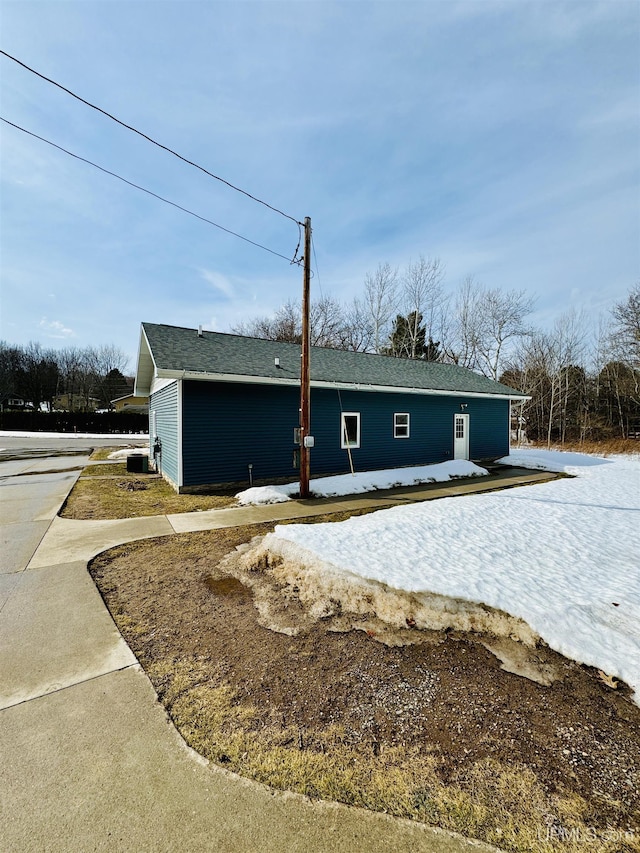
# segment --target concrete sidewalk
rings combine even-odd
[[[0,825],[2,851],[209,851],[237,853],[307,851],[356,853],[411,850],[438,853],[495,850],[489,846],[405,820],[271,790],[208,764],[185,745],[158,700],[148,679],[117,630],[86,570],[88,560],[108,547],[141,538],[305,517],[356,508],[385,506],[537,482],[554,475],[508,469],[495,476],[341,498],[113,521],[74,521],[58,518],[50,498],[38,524],[49,525],[32,558],[0,574]],[[54,475],[55,500],[62,504],[58,474]],[[68,492],[78,474],[64,480]]]
[[[108,548],[135,540],[179,533],[218,529],[270,522],[300,519],[332,513],[385,507],[471,494],[475,494],[517,486],[544,482],[557,477],[555,473],[514,468],[506,468],[483,477],[462,478],[444,483],[433,483],[338,497],[288,501],[276,504],[230,508],[116,520],[94,520],[82,521],[57,517],[53,521],[29,564],[28,569],[40,568],[47,565],[91,559]]]

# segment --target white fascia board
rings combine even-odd
[[[532,398],[526,395],[513,395],[496,393],[474,392],[459,390],[422,389],[409,387],[385,386],[351,383],[342,383],[312,380],[311,387],[316,388],[370,392],[408,394],[435,396],[447,396],[489,399],[498,399],[518,401],[526,401]],[[300,386],[300,379],[276,379],[269,377],[265,377],[242,375],[220,374],[192,371],[168,370],[158,370],[158,377],[215,382],[223,382],[243,384],[255,384],[296,387]]]
[[[157,375],[157,367],[143,326],[141,324],[141,330],[134,386],[134,396],[149,396],[151,392],[151,388],[154,379]]]
[[[172,379],[160,379],[154,378],[152,381],[149,396],[158,392],[164,388],[175,383],[178,380]]]

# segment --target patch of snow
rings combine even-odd
[[[133,447],[125,448],[111,452],[106,459],[113,460],[125,459],[130,455],[149,455],[149,448],[148,447]]]
[[[488,475],[487,471],[471,462],[463,460],[455,460],[437,464],[356,473],[315,479],[310,481],[310,493],[316,497],[332,497],[344,495],[364,493],[377,490],[435,482],[444,482],[456,478]],[[299,482],[278,486],[253,487],[235,495],[241,505],[274,503],[287,501],[299,492]]]
[[[236,498],[241,505],[259,505],[279,503],[289,501],[299,490],[299,483],[293,483],[279,486],[275,486],[253,487],[236,494]]]
[[[575,468],[582,468],[594,465],[607,464],[608,460],[602,457],[592,456],[575,452],[542,450],[538,449],[513,449],[509,455],[498,460],[499,463],[537,470],[545,470],[553,472],[573,474]]]
[[[148,440],[148,434],[138,433],[122,433],[124,434],[110,433],[106,434],[57,432],[23,431],[0,431],[0,435],[8,437],[25,438],[50,438],[73,439],[118,439],[127,438],[131,440]]]
[[[430,592],[495,608],[525,621],[551,647],[571,659],[595,667],[628,683],[636,691],[635,698],[640,705],[640,547],[637,533],[640,514],[640,460],[637,456],[600,458],[539,450],[508,456],[509,463],[568,471],[576,477],[480,495],[455,497],[383,510],[339,523],[279,525],[263,542],[269,553],[338,575],[355,575],[409,592]]]

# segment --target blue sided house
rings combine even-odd
[[[299,424],[301,349],[300,345],[158,324],[142,323],[134,394],[149,397],[150,453],[159,450],[162,474],[178,492],[201,491],[214,484],[233,483],[261,482],[298,476],[295,431]],[[453,459],[491,460],[509,453],[510,402],[528,399],[524,394],[460,366],[312,347],[310,359],[311,391],[311,431],[315,441],[310,457],[311,476],[359,471],[435,463]]]

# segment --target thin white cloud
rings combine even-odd
[[[71,328],[66,327],[62,322],[55,320],[50,321],[47,317],[43,317],[40,321],[39,325],[45,335],[50,338],[63,339],[76,336],[74,332]]]
[[[630,94],[626,94],[615,100],[609,100],[601,105],[600,110],[584,116],[580,125],[580,129],[587,129],[611,126],[614,130],[627,127],[635,133],[638,127],[639,112],[637,91]]]
[[[199,268],[198,271],[203,279],[216,290],[227,298],[232,299],[235,295],[233,286],[227,277],[215,271],[208,270],[203,268]]]
[[[14,4],[5,15],[14,53],[60,81],[201,165],[298,219],[310,215],[314,226],[313,299],[324,293],[346,301],[361,293],[364,276],[384,260],[401,267],[421,253],[442,258],[451,290],[469,273],[490,287],[523,288],[540,298],[540,310],[565,310],[571,300],[595,311],[599,300],[621,300],[638,273],[637,39],[639,5],[592,0],[588,3],[497,0],[411,3],[369,3],[364,17],[356,4],[326,1],[305,6],[305,16],[292,16],[288,4],[159,4],[150,39],[141,45],[136,34],[149,23],[141,4],[129,4],[125,18],[106,4]],[[17,344],[34,332],[84,345],[99,339],[128,349],[136,344],[140,320],[196,325],[211,317],[211,326],[222,331],[301,295],[301,271],[281,260],[161,203],[11,128],[0,127],[3,144],[2,194],[3,324]],[[297,227],[119,128],[5,61],[2,93],[11,120],[207,218],[289,258],[299,237]],[[91,62],[64,48],[79,34],[93,44]],[[59,320],[41,319],[43,309],[55,318],[73,317],[75,333]],[[178,48],[168,55],[163,47],[169,33]],[[305,78],[290,71],[305,66]]]

